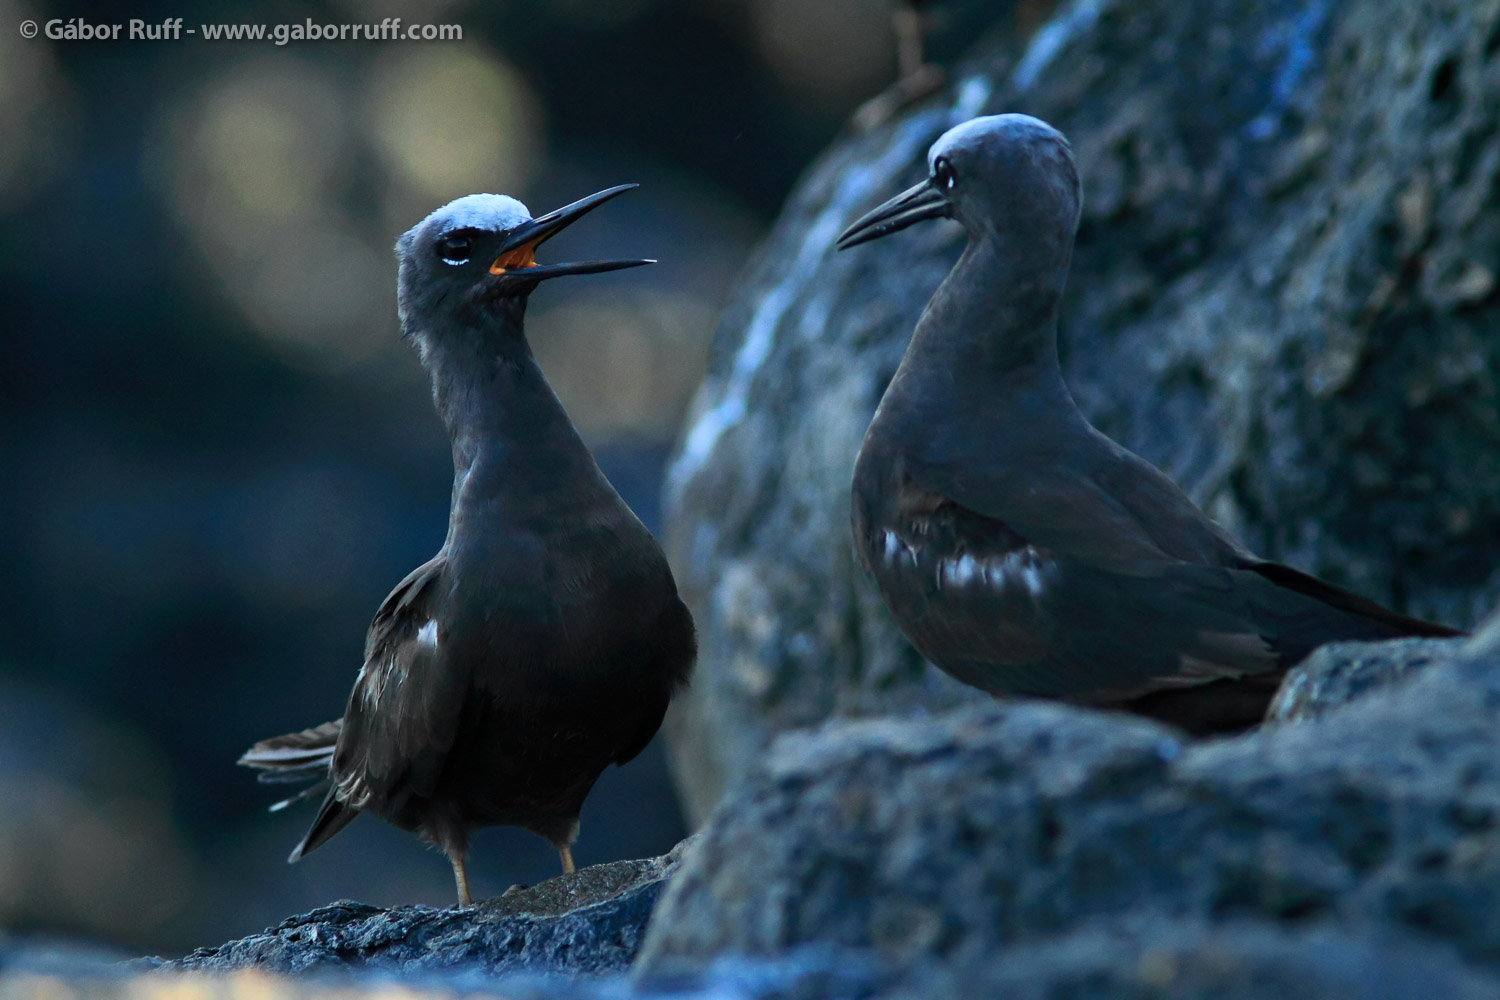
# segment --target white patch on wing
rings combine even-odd
[[[416,638],[417,643],[435,649],[438,643],[437,634],[437,626],[435,620],[428,620],[421,628],[418,632]]]
[[[887,530],[884,534],[884,558],[887,563],[894,563],[899,552],[902,547],[902,543],[897,534],[893,531]]]
[[[1000,589],[1005,586],[1007,570],[1006,563],[1010,557],[999,560],[985,560],[984,566],[987,583],[993,588]]]
[[[947,558],[940,562],[940,585],[955,586],[965,586],[984,577],[984,571],[979,560],[967,553],[957,558]]]
[[[894,531],[888,530],[884,533],[883,556],[886,563],[892,567],[897,567],[903,558],[908,561],[914,568],[917,562],[917,553],[911,546]]]
[[[1040,597],[1052,568],[1041,559],[1035,549],[1028,547],[1010,552],[1001,557],[982,558],[966,553],[960,556],[944,558],[938,564],[938,586],[950,588],[978,585],[1001,592],[1014,588],[1023,588],[1034,599]],[[892,561],[892,543],[889,531],[887,537],[887,560]]]

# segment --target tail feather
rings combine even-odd
[[[326,777],[333,755],[342,723],[340,719],[298,732],[275,737],[258,742],[239,758],[238,764],[259,770],[258,780],[265,783],[301,782]]]
[[[325,779],[314,784],[287,798],[280,800],[269,807],[268,811],[274,813],[282,810],[303,800],[325,792],[331,785],[331,780]],[[262,775],[261,780],[267,780]]]
[[[304,799],[323,793],[324,797],[317,815],[307,833],[292,852],[287,861],[295,862],[331,838],[358,815],[358,810],[349,808],[337,799],[329,772],[342,724],[341,718],[308,729],[263,740],[255,744],[239,758],[238,764],[259,770],[258,780],[266,783],[315,782],[307,788],[270,806],[270,811],[277,812]]]
[[[309,761],[322,759],[330,755],[333,749],[332,744],[326,747],[301,749],[285,748],[260,749],[258,744],[242,756],[239,762],[247,766],[274,768],[286,766],[295,766]]]
[[[1350,635],[1343,638],[1392,638],[1404,636],[1438,638],[1465,636],[1465,631],[1398,613],[1344,589],[1281,564],[1270,562],[1260,562],[1248,567],[1277,586],[1309,597],[1365,623],[1361,635]]]
[[[294,863],[330,839],[340,831],[359,814],[358,810],[349,808],[336,798],[336,788],[330,788],[327,793],[312,824],[304,837],[293,850],[288,858],[288,863]]]
[[[310,781],[315,781],[326,776],[331,757],[309,763],[301,769],[284,768],[273,770],[264,770],[256,775],[256,781],[265,784],[294,784]]]
[[[273,760],[301,753],[313,753],[332,748],[336,743],[342,727],[342,718],[318,726],[258,741],[241,759],[242,764],[264,758]]]
[[[304,799],[320,793],[330,786],[329,771],[342,722],[337,720],[312,728],[263,740],[257,743],[240,757],[237,763],[258,770],[257,781],[270,784],[314,782],[310,787],[270,806],[269,811],[276,812]]]

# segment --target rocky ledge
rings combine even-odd
[[[204,995],[308,996],[334,972],[355,990],[403,989],[543,998],[1022,997],[1500,997],[1500,615],[1470,639],[1327,646],[1290,678],[1285,718],[1238,738],[1194,743],[1154,722],[1036,702],[979,704],[925,717],[843,721],[779,738],[698,835],[663,858],[597,866],[461,910],[338,903],[143,973],[95,964],[87,972],[92,996],[141,998],[206,970],[236,976],[192,980]],[[80,965],[0,950],[3,995],[28,998]],[[323,973],[286,980],[267,973]]]
[[[177,961],[161,963],[163,969],[224,971],[247,968],[284,972],[365,970],[408,973],[472,972],[601,974],[625,970],[639,948],[649,916],[665,881],[676,869],[690,839],[660,858],[597,865],[461,909],[408,906],[385,909],[346,900],[289,919],[261,933],[215,947],[202,948]]]
[[[1373,677],[1366,643],[1328,647],[1295,678],[1362,674],[1352,702],[1233,739],[1192,743],[1152,722],[1041,703],[984,704],[925,719],[840,722],[777,740],[767,757],[726,800],[662,898],[636,969],[644,978],[704,971],[725,955],[778,957],[800,947],[837,948],[878,964],[994,995],[1051,996],[1436,996],[1500,990],[1500,620],[1471,638],[1425,644],[1417,664]]]

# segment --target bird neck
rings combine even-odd
[[[973,461],[972,449],[980,449],[990,462],[1003,449],[1051,448],[1061,439],[1087,433],[1087,427],[1062,379],[1056,345],[1058,307],[1067,269],[1066,255],[1049,260],[1009,253],[1003,245],[975,239],[933,296],[919,321],[908,350],[878,409],[875,421],[909,448],[933,461]]]
[[[1068,253],[1054,248],[1017,248],[992,235],[969,242],[962,256],[933,295],[914,332],[911,351],[948,370],[957,384],[970,383],[992,393],[998,381],[1062,384],[1056,344],[1059,305],[1068,270]]]
[[[559,435],[576,439],[576,433],[536,362],[524,334],[525,298],[506,299],[493,309],[462,316],[457,319],[465,328],[440,339],[425,337],[422,360],[431,375],[435,408],[449,431],[455,475],[455,504],[471,472],[487,458],[497,461],[532,447],[556,447]]]

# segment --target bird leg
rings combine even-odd
[[[449,855],[453,870],[457,890],[459,907],[471,906],[473,902],[467,880],[465,866],[465,856],[461,853],[454,853]]]
[[[564,843],[556,846],[562,863],[563,874],[569,874],[574,873],[576,869],[571,852],[571,848],[569,844]]]

